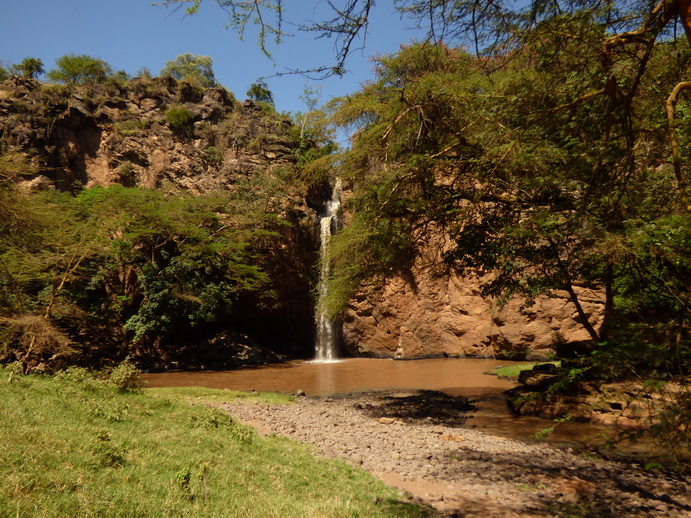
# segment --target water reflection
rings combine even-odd
[[[494,368],[519,363],[487,359],[429,359],[409,361],[396,361],[388,359],[348,359],[335,362],[308,362],[298,361],[227,371],[174,372],[147,374],[146,378],[152,387],[184,386],[202,386],[232,390],[291,393],[302,390],[308,395],[323,396],[362,392],[374,390],[407,390],[424,389],[441,391],[451,395],[469,397],[476,402],[478,410],[466,424],[496,435],[526,439],[533,439],[536,433],[553,425],[551,421],[533,417],[518,417],[511,414],[506,407],[503,392],[517,385],[513,382],[485,374]],[[550,442],[575,446],[581,444],[602,444],[604,428],[578,423],[560,424],[549,438]]]

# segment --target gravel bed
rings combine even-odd
[[[278,435],[315,445],[322,456],[342,458],[367,470],[388,484],[404,491],[408,498],[430,506],[447,516],[482,516],[531,517],[536,516],[691,517],[691,478],[670,476],[643,470],[639,466],[560,449],[544,444],[533,444],[488,434],[463,426],[467,402],[459,397],[456,406],[457,419],[453,419],[454,407],[445,396],[441,402],[430,392],[412,393],[373,393],[334,397],[300,397],[291,405],[226,404],[221,407],[242,422],[257,427],[260,433]]]

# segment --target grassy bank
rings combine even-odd
[[[494,369],[488,373],[500,377],[512,379],[517,379],[521,371],[526,370],[531,370],[535,365],[542,364],[552,364],[556,366],[560,365],[560,361],[551,361],[549,362],[543,362],[525,363],[502,367],[498,367]]]
[[[0,370],[0,495],[0,517],[59,517],[92,516],[115,517],[328,517],[421,516],[421,510],[398,500],[394,492],[362,471],[339,462],[313,458],[307,446],[275,437],[264,438],[204,403],[242,397],[260,405],[269,395],[249,395],[209,389],[146,389],[142,391],[121,391],[78,370],[62,376],[23,376],[7,368]]]

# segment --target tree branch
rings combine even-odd
[[[677,83],[665,103],[666,112],[668,124],[668,131],[672,152],[673,165],[677,182],[677,187],[683,207],[687,212],[691,212],[691,206],[686,189],[687,183],[683,176],[681,169],[681,161],[678,138],[674,120],[675,114],[675,106],[679,95],[682,91],[691,89],[691,81]]]

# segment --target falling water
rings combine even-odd
[[[336,353],[336,342],[334,321],[328,317],[323,307],[323,302],[328,290],[328,279],[331,268],[327,257],[330,238],[336,230],[338,213],[340,207],[341,185],[340,179],[336,179],[331,199],[326,204],[324,216],[320,219],[320,263],[321,267],[319,281],[316,321],[317,331],[315,349],[315,360],[323,362],[334,361]]]

